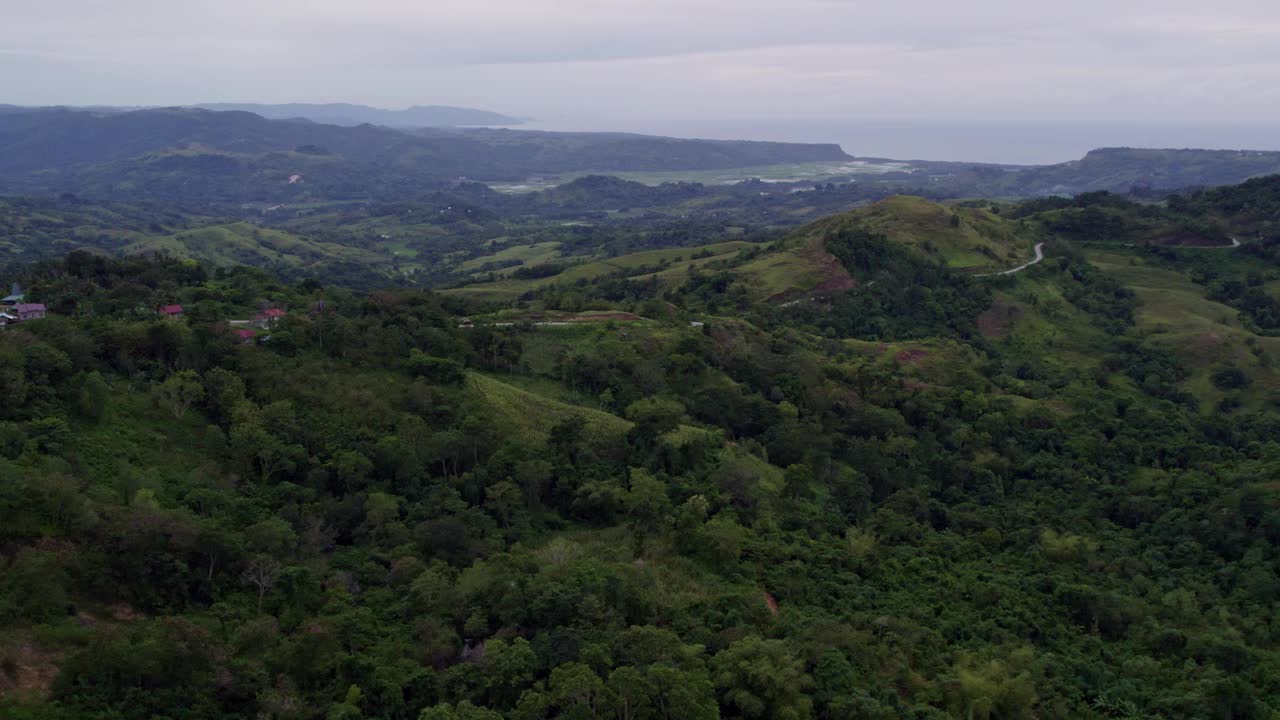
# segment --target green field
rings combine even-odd
[[[514,261],[520,261],[520,267],[528,267],[554,260],[560,257],[559,249],[562,243],[556,242],[544,242],[531,244],[511,245],[491,254],[474,258],[461,263],[457,268],[463,272],[470,272],[475,271],[487,264]],[[511,268],[495,271],[499,274],[510,272]]]
[[[192,259],[216,265],[243,264],[261,266],[302,266],[324,261],[347,261],[371,265],[385,265],[385,258],[373,252],[347,246],[305,239],[284,231],[262,227],[246,222],[209,226],[161,237],[153,237],[130,244],[123,251],[130,254],[164,253],[177,258]]]
[[[1202,401],[1204,411],[1211,411],[1227,394],[1235,394],[1246,408],[1258,409],[1280,395],[1280,338],[1256,335],[1243,326],[1235,309],[1206,298],[1204,289],[1182,273],[1156,266],[1134,253],[1093,251],[1089,253],[1090,261],[1118,278],[1136,292],[1141,302],[1137,315],[1139,329],[1157,343],[1174,351],[1193,372],[1184,386]],[[1224,366],[1238,367],[1250,378],[1250,384],[1244,392],[1228,393],[1214,386],[1210,379],[1213,371]]]
[[[634,253],[613,258],[589,261],[574,265],[551,277],[531,279],[506,278],[449,289],[442,292],[481,300],[499,302],[512,300],[528,292],[553,285],[593,279],[621,271],[654,266],[655,273],[674,280],[693,266],[704,264],[715,259],[725,259],[739,252],[757,245],[743,241],[731,241],[697,247],[664,249]],[[693,255],[710,252],[712,257],[695,259]],[[490,261],[497,254],[486,257]]]
[[[468,375],[468,387],[492,409],[502,429],[532,441],[545,441],[547,431],[556,424],[572,417],[582,417],[586,422],[585,434],[588,440],[594,444],[602,447],[619,442],[631,425],[628,421],[605,412],[572,405],[546,397],[484,375],[473,373]]]
[[[907,171],[911,168],[907,162],[847,161],[784,164],[728,169],[689,171],[609,171],[609,175],[654,186],[666,183],[690,182],[711,185],[727,185],[757,178],[767,182],[826,182],[864,175],[882,175],[886,173]],[[499,183],[490,185],[495,191],[511,193],[534,192],[561,185],[578,178],[600,173],[600,171],[582,171],[571,173],[531,178],[519,183]]]

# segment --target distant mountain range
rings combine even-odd
[[[579,133],[568,134],[458,128],[405,131],[365,124],[354,127],[264,118],[251,112],[177,108],[153,109],[124,112],[50,108],[8,111],[0,115],[0,192],[11,194],[77,193],[101,198],[186,200],[209,202],[291,202],[404,197],[434,190],[463,178],[489,181],[522,180],[532,175],[587,171],[701,170],[850,159],[838,146],[763,142],[688,140],[635,135]]]
[[[784,164],[827,163],[829,167],[855,160],[836,145],[685,139],[618,133],[545,132],[483,127],[394,127],[366,122],[352,126],[295,117],[296,109],[339,115],[360,105],[302,106],[252,106],[256,111],[191,108],[122,109],[24,108],[0,105],[0,194],[54,194],[68,192],[106,200],[175,200],[204,203],[294,203],[409,198],[446,188],[461,180],[508,182],[575,173],[677,172],[739,169]],[[865,160],[893,164],[893,170],[879,174],[850,174],[843,181],[940,198],[985,197],[1032,197],[1103,190],[1160,192],[1238,183],[1256,176],[1280,173],[1280,152],[1110,148],[1092,151],[1081,160],[1044,166],[997,165],[951,162]],[[470,110],[418,108],[400,112],[405,123],[431,116],[458,121]],[[288,119],[267,119],[264,112],[295,116]]]
[[[246,104],[212,103],[191,106],[216,111],[241,111],[254,113],[268,119],[304,119],[327,124],[346,126],[369,124],[398,128],[408,128],[519,125],[523,119],[484,110],[445,106],[415,106],[400,111],[346,103],[314,104]]]
[[[234,103],[207,103],[187,106],[179,106],[223,112],[233,111],[253,113],[267,119],[278,120],[307,120],[318,123],[342,126],[353,126],[368,124],[399,128],[509,126],[523,123],[524,119],[484,110],[446,106],[415,106],[400,111],[346,103],[313,104],[307,103],[274,104]],[[102,114],[164,109],[159,107],[135,106],[60,106],[34,107],[0,104],[0,115],[17,113],[62,110],[84,111]]]

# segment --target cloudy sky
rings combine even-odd
[[[0,102],[23,104],[177,104],[199,102],[357,102],[393,107],[421,104],[463,104],[549,120],[632,126],[644,121],[827,119],[1065,122],[1268,124],[1280,119],[1280,3],[1273,0],[1077,0],[1051,3],[1014,0],[471,0],[0,0]]]

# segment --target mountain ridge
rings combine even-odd
[[[515,125],[523,123],[523,119],[488,110],[442,105],[416,105],[397,110],[352,103],[196,103],[188,107],[218,111],[242,111],[251,112],[267,119],[285,120],[299,118],[321,123],[354,127],[365,123],[397,128],[440,127],[496,125]]]

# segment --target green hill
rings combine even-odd
[[[125,246],[122,251],[128,254],[146,254],[165,253],[175,257],[193,259],[213,265],[245,265],[270,268],[298,268],[328,262],[349,262],[377,266],[385,263],[385,258],[369,251],[339,245],[308,240],[283,231],[263,227],[244,222],[213,225],[161,237],[149,238]]]
[[[1034,258],[1032,239],[1019,234],[1016,224],[984,209],[969,207],[949,207],[916,197],[896,196],[848,214],[848,226],[855,226],[874,233],[882,234],[890,240],[910,247],[953,268],[969,270],[998,270],[1018,265]]]
[[[441,291],[446,294],[486,301],[501,302],[511,301],[525,294],[554,286],[570,287],[577,283],[599,279],[611,275],[619,275],[637,279],[657,278],[661,284],[669,286],[681,282],[690,269],[704,266],[712,262],[732,259],[739,253],[759,246],[750,242],[730,241],[701,246],[643,251],[605,259],[574,257],[555,257],[549,254],[556,249],[545,245],[535,252],[528,248],[512,248],[468,261],[463,267],[476,267],[502,258],[520,257],[534,262],[527,262],[519,267],[549,266],[550,271],[543,277],[521,277],[519,272],[511,272],[511,276],[491,281],[473,283]]]
[[[946,206],[915,197],[895,196],[869,206],[821,220],[796,230],[774,244],[770,252],[734,268],[733,272],[752,295],[759,298],[786,301],[817,293],[846,290],[859,283],[830,251],[829,241],[843,233],[860,232],[878,236],[919,256],[957,270],[993,272],[1018,265],[1034,258],[1032,238],[1014,223],[983,209]]]

